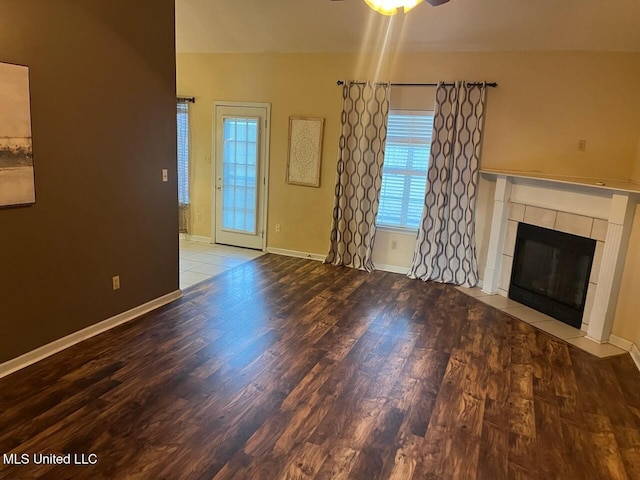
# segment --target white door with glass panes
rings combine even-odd
[[[215,243],[262,250],[264,246],[264,226],[266,174],[267,123],[269,110],[267,105],[254,106],[240,105],[215,104],[215,138],[214,207]]]

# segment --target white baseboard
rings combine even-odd
[[[319,261],[324,261],[327,255],[321,254],[317,254],[313,253],[290,250],[270,247],[267,247],[267,253],[268,253],[299,258],[304,258]]]
[[[631,351],[634,344],[630,341],[612,334],[611,334],[609,338],[608,343],[627,351]]]
[[[201,236],[185,234],[186,233],[180,233],[179,236],[180,239],[196,242],[200,243],[204,243],[211,244],[212,242],[212,238],[210,237]]]
[[[266,252],[280,255],[293,257],[310,259],[320,261],[324,261],[326,255],[284,249],[268,247]],[[409,267],[402,267],[384,264],[375,264],[376,270],[380,270],[388,272],[404,274],[408,273]]]
[[[142,315],[174,301],[182,296],[181,290],[175,291],[153,300],[110,318],[85,328],[10,360],[0,364],[0,378],[2,378],[85,340],[132,320]]]
[[[201,236],[193,235],[189,235],[189,240],[192,241],[201,243],[205,243],[209,244],[213,243],[212,238],[210,237]]]
[[[640,370],[640,351],[637,346],[638,345],[632,344],[632,347],[630,351],[630,354],[635,363],[639,370]]]
[[[397,273],[405,275],[409,272],[409,267],[403,267],[394,265],[384,264],[374,264],[376,270],[380,270],[386,272]]]
[[[609,336],[608,343],[609,343],[624,350],[629,352],[634,362],[640,371],[640,350],[637,345],[630,341],[621,337],[612,334]]]

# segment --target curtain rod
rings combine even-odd
[[[191,103],[195,103],[195,97],[177,97],[178,102],[179,101]]]
[[[375,85],[385,85],[405,87],[436,87],[439,85],[436,83],[393,83],[379,82]],[[490,83],[484,83],[488,87],[497,87],[498,85],[495,81]],[[483,84],[480,82],[471,82],[466,84],[472,86],[478,86]],[[345,81],[340,80],[336,82],[338,86],[344,85]],[[352,81],[351,84],[361,85],[367,82],[360,82]],[[456,85],[453,83],[444,83],[445,86],[451,86]]]

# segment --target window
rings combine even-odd
[[[223,125],[224,144],[223,151],[223,179],[222,228],[254,234],[256,233],[256,200],[258,164],[258,145],[259,127],[258,118],[223,118]]]
[[[179,100],[177,104],[177,164],[178,186],[178,202],[182,205],[189,205],[189,102]]]
[[[420,222],[423,208],[426,189],[426,179],[431,143],[433,123],[433,111],[391,111],[388,118],[387,138],[385,152],[381,193],[377,222],[377,226],[416,230]]]

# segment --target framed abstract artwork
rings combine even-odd
[[[324,118],[296,117],[290,117],[289,122],[289,146],[287,166],[287,178],[286,180],[288,184],[318,187],[320,186],[320,173],[322,153]]]
[[[35,190],[31,124],[29,80],[29,67],[0,62],[0,207],[26,205],[35,203]]]

